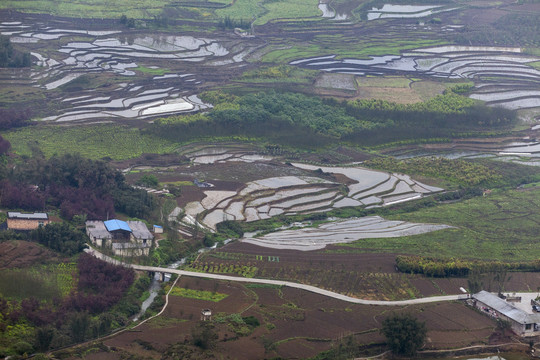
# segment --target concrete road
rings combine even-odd
[[[182,275],[187,276],[220,280],[253,283],[266,284],[296,288],[312,292],[318,294],[353,303],[368,305],[398,306],[445,301],[463,300],[467,296],[463,294],[457,295],[439,296],[397,301],[389,301],[367,300],[350,297],[345,295],[323,289],[313,286],[286,281],[278,280],[251,278],[246,278],[226,275],[216,274],[195,272],[173,269],[157,267],[137,265],[124,263],[109,257],[93,249],[86,249],[85,251],[90,254],[106,261],[141,271],[158,272]]]

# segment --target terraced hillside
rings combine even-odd
[[[306,214],[324,212],[343,207],[371,207],[392,205],[401,202],[418,199],[426,195],[442,191],[443,189],[426,185],[412,179],[408,175],[387,173],[363,168],[358,166],[344,167],[323,167],[296,163],[292,163],[295,168],[311,171],[313,175],[326,175],[325,177],[309,176],[282,176],[265,178],[248,182],[238,191],[206,190],[204,199],[186,204],[185,214],[200,221],[203,225],[215,230],[217,223],[227,220],[245,221],[250,222],[282,215]]]

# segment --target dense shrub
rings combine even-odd
[[[492,272],[501,270],[514,271],[525,271],[536,272],[540,271],[540,260],[525,262],[519,262],[505,263],[497,261],[485,261],[457,259],[440,259],[428,257],[399,255],[396,258],[396,267],[400,272],[422,274],[432,277],[465,277],[474,271],[480,273]]]
[[[108,309],[119,301],[133,282],[134,278],[134,272],[130,269],[105,262],[83,252],[78,261],[79,277],[77,292],[69,297],[65,304],[66,307],[77,311],[87,311],[92,314],[102,312]]]
[[[29,238],[51,249],[68,256],[72,256],[82,251],[87,240],[87,236],[82,232],[66,223],[51,223],[45,226],[41,226],[37,229],[32,231]]]

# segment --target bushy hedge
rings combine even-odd
[[[503,270],[510,271],[521,271],[536,272],[540,271],[540,260],[525,262],[506,263],[497,261],[484,261],[457,259],[439,259],[430,257],[399,255],[396,258],[396,267],[399,272],[421,274],[432,277],[466,277],[473,271],[480,273],[490,272]]]

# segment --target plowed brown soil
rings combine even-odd
[[[41,245],[36,243],[25,241],[8,241],[0,243],[0,269],[18,268],[22,268],[42,263],[48,263],[54,261],[57,257],[55,254]]]

